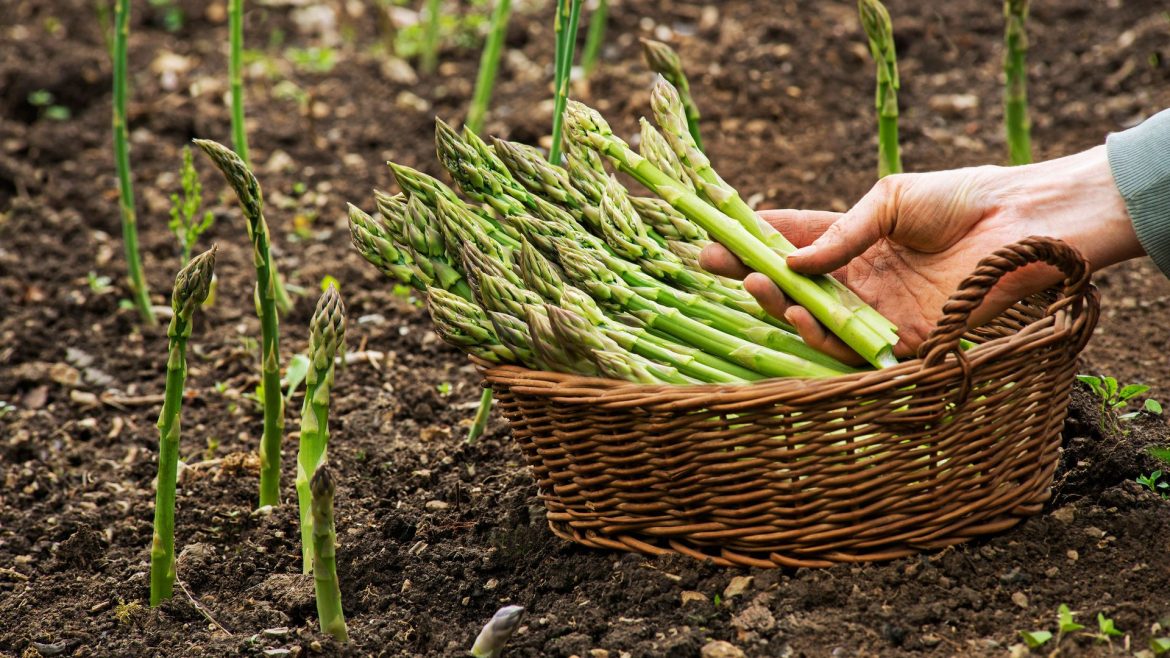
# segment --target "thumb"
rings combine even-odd
[[[892,175],[881,179],[856,205],[836,221],[819,237],[809,245],[798,249],[788,256],[787,261],[792,269],[807,274],[826,274],[842,267],[861,254],[880,239],[889,235],[893,230],[897,216],[898,202],[904,179],[903,175]]]

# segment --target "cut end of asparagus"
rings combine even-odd
[[[209,292],[214,271],[217,249],[217,245],[213,245],[210,249],[192,258],[184,268],[177,274],[172,296],[172,308],[176,316],[180,316],[188,320],[193,313],[205,300]]]
[[[477,637],[470,651],[472,658],[497,658],[502,652],[505,646],[517,628],[525,610],[522,606],[505,606],[498,610],[483,628]]]

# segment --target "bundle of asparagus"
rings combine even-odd
[[[547,162],[533,147],[500,140],[488,144],[467,128],[457,131],[441,121],[437,122],[437,156],[468,201],[439,180],[401,164],[390,164],[402,194],[375,193],[377,212],[374,216],[350,205],[349,220],[354,245],[370,263],[395,280],[425,291],[435,329],[445,341],[486,362],[648,383],[743,383],[770,377],[820,377],[851,373],[854,369],[807,346],[787,325],[764,312],[739,282],[710,275],[697,266],[697,252],[714,237],[771,279],[876,367],[891,365],[895,327],[830,277],[805,277],[788,269],[784,258],[794,247],[771,227],[764,224],[714,170],[693,139],[678,92],[660,77],[652,99],[660,131],[643,119],[639,154],[611,132],[598,113],[571,101],[566,115],[565,167]],[[634,197],[603,166],[606,159],[661,198]]]

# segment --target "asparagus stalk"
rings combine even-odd
[[[113,138],[116,169],[119,182],[119,200],[123,241],[131,297],[143,323],[150,326],[156,325],[157,321],[150,302],[148,286],[143,271],[141,255],[138,244],[137,219],[130,167],[127,119],[127,98],[128,76],[127,69],[130,7],[129,0],[115,0],[115,25],[113,45]]]
[[[317,607],[321,631],[330,635],[339,642],[348,643],[348,633],[342,607],[340,587],[336,567],[336,538],[333,505],[335,486],[327,465],[323,463],[318,466],[310,481],[313,555],[313,569]]]
[[[897,341],[895,330],[881,331],[874,328],[858,310],[867,306],[845,288],[835,288],[794,272],[789,268],[782,254],[747,230],[744,226],[686,189],[630,149],[626,143],[614,135],[600,115],[580,103],[571,103],[567,111],[570,138],[591,145],[611,159],[615,166],[636,179],[704,229],[714,238],[726,246],[750,267],[768,276],[798,304],[806,308],[831,331],[873,365],[882,367],[896,363],[892,350]],[[764,223],[756,221],[757,228]]]
[[[685,376],[676,368],[651,361],[627,350],[604,332],[580,315],[567,309],[546,304],[544,308],[549,318],[555,335],[574,352],[592,360],[603,375],[616,379],[644,383],[688,384],[697,380]]]
[[[608,0],[597,0],[596,6],[593,10],[590,18],[590,22],[586,38],[585,48],[582,54],[582,69],[584,77],[589,77],[592,73],[599,58],[600,51],[604,40],[606,24],[608,16]]]
[[[518,362],[532,368],[547,369],[546,365],[542,363],[533,348],[531,336],[527,324],[522,320],[508,313],[503,312],[489,311],[487,315],[496,331],[502,345],[506,347],[515,355]]]
[[[773,227],[760,219],[734,188],[721,178],[684,128],[682,105],[677,92],[664,78],[659,78],[650,97],[654,113],[681,165],[701,196],[719,211],[734,219],[749,233],[784,258],[795,250],[795,246]],[[830,276],[810,277],[830,297],[835,297],[874,331],[892,344],[897,342],[897,327],[866,304],[841,282]]]
[[[639,153],[645,158],[684,187],[693,192],[697,191],[693,182],[684,169],[678,157],[671,146],[663,136],[645,117],[639,119],[640,127],[640,136]]]
[[[499,222],[492,219],[483,213],[476,213],[462,201],[458,197],[451,189],[436,179],[414,169],[391,162],[389,165],[399,185],[407,195],[420,197],[427,205],[433,208],[441,198],[461,207],[476,217],[476,222],[497,241],[508,247],[515,248],[519,247],[519,236],[511,235]]]
[[[499,60],[510,15],[510,0],[497,0],[492,16],[490,29],[481,58],[480,66],[471,106],[468,113],[467,124],[475,131],[481,130],[491,96],[498,68]]]
[[[310,476],[325,462],[329,439],[329,406],[334,377],[334,363],[337,352],[343,348],[346,326],[345,309],[339,292],[331,283],[318,302],[310,324],[309,354],[310,366],[305,381],[305,395],[301,417],[301,431],[297,462],[296,482],[302,543],[303,573],[311,573],[314,563],[311,507]]]
[[[263,196],[257,179],[238,155],[222,145],[210,140],[194,140],[196,144],[209,156],[233,189],[242,207],[248,234],[253,246],[253,260],[257,276],[255,292],[256,305],[261,324],[262,346],[262,377],[264,420],[264,428],[259,452],[261,465],[259,506],[278,505],[280,501],[281,444],[284,429],[283,400],[280,382],[279,323],[276,305],[276,270],[270,257],[268,228],[263,215]]]
[[[876,86],[875,101],[878,117],[878,162],[879,178],[902,171],[898,133],[898,104],[897,93],[899,86],[895,47],[891,22],[887,9],[879,0],[859,0],[859,11],[862,25],[867,37],[871,54],[876,65]]]
[[[230,44],[229,65],[231,127],[233,145],[240,158],[246,165],[250,165],[246,128],[244,120],[242,65],[243,59],[243,0],[229,0],[229,40]]]
[[[667,241],[682,241],[696,245],[700,248],[711,242],[706,232],[700,227],[675,210],[666,202],[656,198],[631,196],[630,201],[635,210],[643,221]]]
[[[405,247],[398,246],[390,237],[391,233],[384,223],[349,203],[348,213],[351,242],[363,257],[385,275],[405,284],[418,289],[424,289],[428,283],[419,276],[415,268],[413,258]],[[471,291],[463,281],[465,295],[470,299]]]
[[[524,611],[524,607],[512,605],[499,609],[481,631],[477,637],[469,654],[474,658],[499,658],[508,641],[518,626]]]
[[[573,280],[599,302],[635,316],[648,326],[664,332],[695,347],[765,375],[781,377],[791,376],[802,377],[832,376],[849,372],[848,368],[827,366],[793,354],[773,350],[731,334],[720,331],[690,317],[679,310],[642,297],[608,273],[603,264],[581,249],[573,249],[569,244],[561,242],[560,261],[566,272]]]
[[[553,329],[551,321],[543,305],[537,304],[525,305],[523,318],[528,326],[534,350],[540,360],[555,370],[589,376],[599,376],[603,371],[594,359],[582,355],[570,345],[562,342]],[[604,372],[609,373],[622,370],[619,366],[611,361],[607,364]]]
[[[490,413],[493,397],[493,392],[491,388],[485,386],[481,394],[481,398],[467,436],[466,442],[470,444],[474,443],[486,430],[490,417]]]
[[[1004,0],[1005,30],[1005,45],[1004,68],[1006,83],[1004,91],[1005,126],[1011,165],[1029,164],[1032,160],[1030,137],[1030,121],[1028,112],[1026,55],[1028,47],[1026,24],[1029,6],[1028,0]]]
[[[433,74],[437,68],[438,54],[440,41],[439,37],[440,27],[440,17],[441,0],[427,0],[426,7],[426,21],[424,33],[424,40],[422,45],[421,68],[424,73]]]
[[[559,163],[561,156],[561,146],[564,115],[571,77],[572,64],[580,13],[583,0],[557,0],[557,8],[554,28],[556,35],[554,85],[554,105],[552,129],[552,141],[549,157],[550,162]]]
[[[670,82],[678,91],[685,109],[686,122],[688,131],[698,149],[703,150],[699,127],[700,112],[690,93],[689,82],[683,70],[681,60],[675,51],[666,44],[661,42],[648,39],[642,39],[643,53],[649,68]]]
[[[186,347],[191,334],[193,313],[207,297],[214,269],[216,250],[216,246],[193,258],[177,275],[172,297],[172,318],[168,328],[168,353],[166,386],[163,405],[157,425],[160,433],[157,485],[150,572],[151,589],[150,602],[152,607],[172,596],[175,577],[174,520],[179,453],[181,404],[187,372]]]

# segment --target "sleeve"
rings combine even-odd
[[[1110,134],[1107,139],[1107,155],[1114,179],[1127,207],[1140,243],[1163,273],[1170,277],[1170,109],[1155,115],[1136,127],[1117,133]]]

